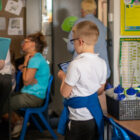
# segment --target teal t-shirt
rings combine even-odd
[[[38,97],[42,99],[44,99],[46,95],[46,90],[48,86],[48,83],[50,75],[50,69],[48,64],[44,58],[41,54],[42,53],[37,53],[29,60],[28,64],[28,68],[33,68],[37,69],[35,76],[35,78],[37,81],[37,83],[33,85],[24,86],[21,90],[22,93],[26,93],[37,96]]]

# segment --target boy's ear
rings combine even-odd
[[[84,42],[80,37],[79,42],[81,46],[82,44],[83,46]]]

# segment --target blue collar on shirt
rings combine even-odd
[[[69,120],[69,113],[68,106],[72,107],[73,108],[80,108],[87,107],[87,108],[91,113],[93,115],[97,125],[98,129],[99,136],[99,140],[103,140],[103,134],[104,128],[103,115],[100,104],[99,102],[97,93],[95,93],[89,96],[83,97],[74,97],[69,99],[65,99],[64,102],[64,108],[59,121],[57,132],[63,135],[65,134],[65,132],[68,120]]]

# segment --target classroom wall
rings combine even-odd
[[[109,26],[108,25],[109,33],[109,45],[108,43],[109,51],[109,59],[111,68],[112,76],[111,78],[113,86],[115,87],[120,83],[119,74],[119,68],[120,70],[119,63],[120,47],[120,36],[121,38],[120,33],[120,0],[113,0],[109,1],[109,7],[108,11],[109,10],[108,14]]]
[[[113,8],[114,6],[113,10],[114,8],[113,12],[114,16],[113,14],[113,32],[112,36],[113,40],[113,46],[114,50],[113,61],[114,62],[113,65],[113,73],[114,81],[113,79],[114,86],[118,86],[119,83],[120,85],[119,73],[120,75],[119,70],[120,67],[119,64],[120,46],[120,38],[137,38],[137,37],[139,38],[140,36],[131,36],[133,35],[126,36],[128,35],[122,36],[120,33],[120,28],[121,24],[120,26],[121,21],[120,17],[121,13],[121,5],[120,0],[113,0]]]
[[[113,31],[114,31],[113,34],[113,42],[114,50],[114,54],[113,59],[114,57],[114,62],[113,69],[114,67],[113,72],[114,82],[114,86],[117,86],[119,83],[120,82],[119,77],[119,67],[120,69],[119,64],[119,55],[120,49],[119,51],[120,47],[120,42],[119,44],[120,36],[120,0],[114,0],[114,14],[113,18],[114,16],[113,22],[114,20]]]
[[[108,38],[107,42],[108,56],[110,66],[111,72],[111,77],[109,79],[110,84],[112,84],[113,86],[114,80],[113,76],[114,66],[113,68],[114,62],[113,56],[114,54],[113,40],[114,28],[113,30],[114,22],[113,16],[114,10],[114,4],[113,0],[111,0],[110,2],[109,0],[108,7],[108,15],[107,13],[108,18],[108,22],[107,27],[108,25],[107,30],[108,28],[107,33],[107,40]]]
[[[26,3],[26,30],[27,34],[33,33],[41,30],[41,0],[27,0]]]
[[[42,0],[27,0],[26,3],[26,31],[27,35],[33,33],[40,31],[42,31],[42,10],[41,3],[42,5]],[[48,50],[47,54],[45,54],[45,58],[50,62],[50,67],[52,64],[52,43],[51,45],[52,41],[52,36],[48,35],[46,35],[47,44]]]

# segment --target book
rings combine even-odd
[[[8,51],[9,48],[11,43],[11,39],[9,38],[0,37],[0,60],[5,60],[7,55]]]

